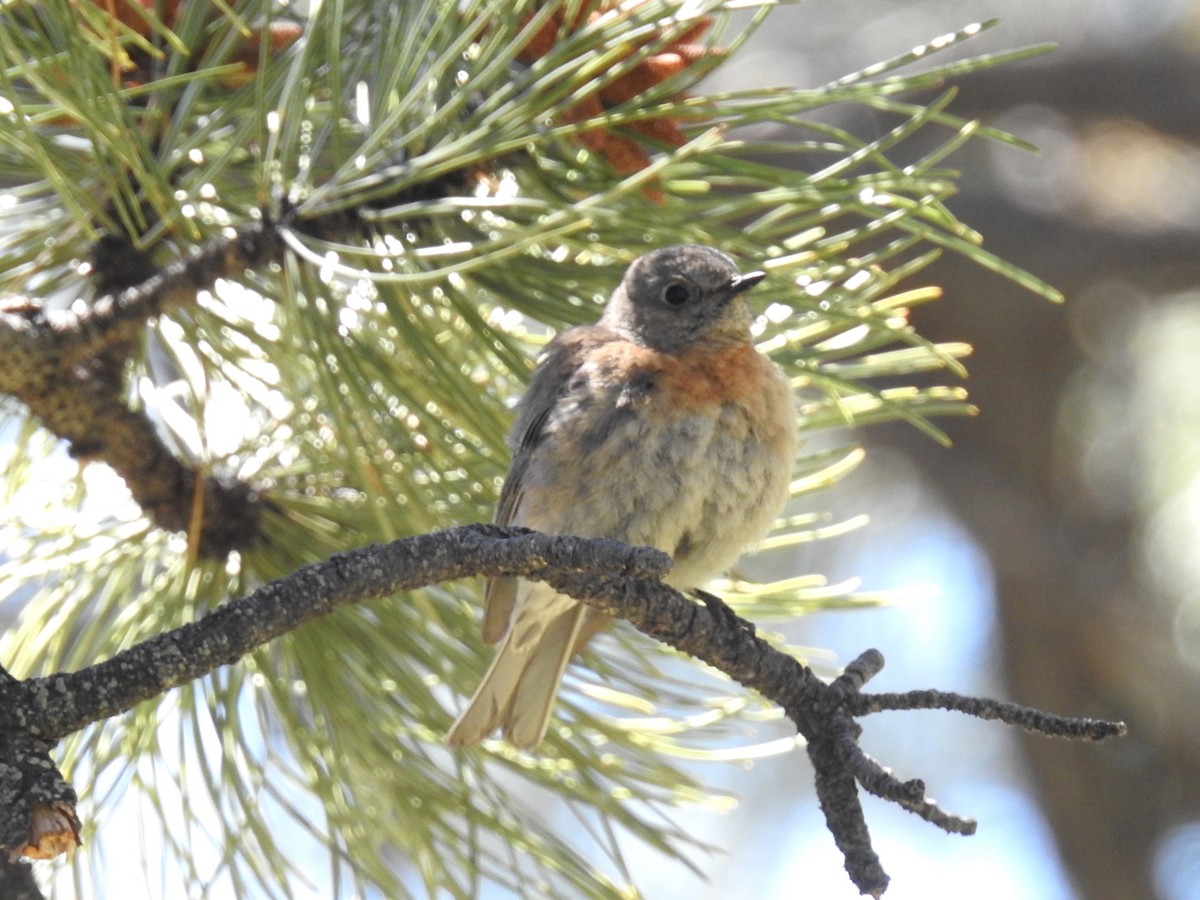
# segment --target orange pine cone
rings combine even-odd
[[[152,30],[146,14],[157,14],[167,27],[173,28],[179,20],[182,0],[72,0],[75,4],[88,3],[104,11],[117,22],[143,37],[149,37]],[[226,82],[235,85],[245,82],[257,71],[261,38],[257,33],[248,37],[234,53],[233,60],[242,66],[242,74],[227,78]],[[303,27],[296,22],[276,21],[268,25],[267,38],[272,53],[281,52],[298,40],[303,32]],[[126,85],[143,83],[147,78],[140,67],[125,60],[122,66],[130,71],[120,72],[120,81]],[[211,4],[216,12],[217,6],[209,0],[192,0]]]
[[[663,82],[684,72],[690,66],[708,56],[724,54],[724,49],[707,47],[694,43],[712,27],[711,17],[701,17],[675,36],[659,51],[646,57],[630,70],[602,87],[564,113],[562,117],[565,122],[583,122],[600,115],[602,111],[634,100]],[[664,116],[627,124],[620,134],[612,128],[601,126],[580,133],[576,138],[583,144],[603,156],[616,173],[627,176],[650,165],[649,153],[636,138],[640,136],[671,146],[681,146],[688,140],[677,116]],[[530,64],[549,53],[562,36],[573,32],[607,12],[618,11],[627,13],[634,7],[611,0],[597,0],[580,6],[570,25],[565,24],[563,11],[558,11],[532,35],[516,57]],[[629,47],[626,58],[654,41],[652,35]],[[648,189],[647,194],[659,201],[663,196],[659,190]],[[531,21],[532,13],[525,17],[523,24]],[[671,26],[665,26],[660,36]]]
[[[76,0],[76,2],[88,2],[102,9],[119,22],[143,37],[148,37],[151,30],[144,14],[140,10],[153,14],[157,11],[165,24],[172,26],[177,22],[180,0],[163,0],[160,9],[154,0]]]

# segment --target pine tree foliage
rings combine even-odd
[[[932,65],[927,57],[980,31],[977,25],[824,86],[707,93],[702,79],[769,16],[770,2],[645,0],[559,30],[547,52],[530,61],[521,52],[546,24],[577,21],[581,0],[494,0],[313,3],[303,15],[262,2],[169,4],[116,24],[104,3],[14,0],[0,10],[0,293],[85,306],[96,294],[97,249],[112,242],[159,267],[237,226],[270,219],[287,241],[283,262],[227,279],[150,325],[125,370],[129,403],[150,413],[178,457],[202,470],[249,483],[269,500],[257,543],[224,559],[206,559],[189,536],[157,530],[103,465],[73,460],[13,401],[1,406],[4,458],[0,659],[18,677],[80,667],[337,550],[489,518],[506,464],[507,410],[548,333],[592,318],[630,260],[646,248],[694,240],[766,268],[756,334],[793,377],[805,434],[899,417],[940,438],[929,417],[971,410],[955,380],[969,347],[927,342],[910,327],[907,311],[939,294],[910,284],[939,251],[957,251],[1050,297],[1054,292],[989,254],[944,205],[956,182],[943,160],[966,140],[1013,138],[953,114],[947,78],[1036,51]],[[130,837],[105,828],[122,798],[163,848],[147,865],[148,883],[185,878],[196,896],[210,889],[281,898],[312,882],[320,895],[471,895],[490,882],[521,892],[607,897],[632,888],[617,841],[637,840],[701,866],[695,844],[670,816],[680,805],[720,802],[683,760],[774,751],[794,740],[755,746],[746,724],[772,715],[733,686],[620,629],[572,671],[547,741],[535,756],[496,743],[451,753],[440,738],[482,673],[489,652],[478,641],[478,585],[459,583],[333,615],[186,689],[77,735],[60,748],[89,825],[76,873],[82,896],[105,895],[105,852]],[[811,494],[839,479],[862,458],[849,439],[802,446],[789,513],[766,543],[777,549],[856,525],[826,521]],[[733,579],[723,591],[750,617],[793,615],[846,598],[847,589],[808,575],[769,585]],[[707,53],[620,104],[589,101],[708,17]],[[633,133],[649,165],[622,174],[587,136]],[[889,127],[871,140],[845,132],[824,111],[839,103],[870,107]],[[687,135],[679,148],[629,129],[665,118]],[[303,25],[299,41],[276,49],[270,27],[287,17]]]

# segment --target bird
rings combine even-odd
[[[654,250],[634,259],[595,324],[569,327],[549,342],[518,405],[509,441],[513,454],[494,517],[497,524],[524,527],[550,534],[611,539],[665,551],[674,561],[663,582],[689,592],[730,567],[745,548],[767,533],[787,500],[795,449],[796,410],[789,382],[778,366],[754,346],[751,331],[753,315],[743,295],[766,277],[762,271],[742,272],[732,258],[711,246],[686,244]],[[499,730],[509,745],[530,751],[543,740],[567,664],[612,618],[540,582],[512,576],[490,578],[485,589],[483,640],[500,646],[477,691],[446,735],[451,747],[472,746]]]

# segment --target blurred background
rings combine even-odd
[[[946,450],[904,424],[866,430],[867,460],[832,496],[834,518],[869,512],[868,528],[808,547],[800,570],[863,577],[865,589],[931,585],[919,598],[890,609],[811,614],[787,634],[797,643],[831,649],[841,665],[867,647],[878,647],[890,663],[872,686],[885,691],[930,687],[1000,696],[1060,713],[1123,719],[1131,735],[1099,746],[1052,741],[943,713],[890,714],[865,721],[867,750],[904,777],[925,777],[932,795],[953,811],[979,819],[976,837],[950,837],[883,803],[868,803],[868,819],[892,883],[889,900],[974,897],[1112,900],[1200,898],[1200,137],[1200,3],[1195,0],[854,0],[814,0],[780,10],[720,75],[719,89],[774,82],[815,86],[980,19],[1002,16],[1002,24],[956,49],[966,56],[1051,41],[1054,53],[963,78],[954,111],[1009,130],[1041,146],[1040,155],[974,140],[949,160],[964,173],[953,211],[985,235],[987,248],[1063,290],[1069,301],[1058,307],[958,258],[947,256],[920,279],[942,285],[948,298],[916,311],[917,330],[933,340],[965,340],[975,346],[968,386],[981,414],[942,423],[955,443]],[[737,811],[714,822],[713,842],[729,851],[727,866],[711,865],[711,897],[855,897],[808,788],[807,766],[793,756],[760,763],[751,778],[728,777],[742,801]],[[644,885],[650,897],[697,896],[695,891],[667,881]],[[886,129],[855,112],[854,131],[865,139]]]

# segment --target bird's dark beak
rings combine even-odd
[[[756,285],[766,277],[766,273],[761,271],[754,271],[747,273],[738,275],[733,278],[730,283],[731,292],[736,295],[743,293]]]

